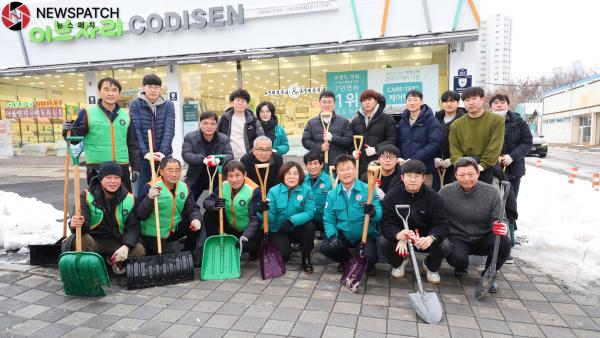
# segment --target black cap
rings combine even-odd
[[[402,174],[411,173],[421,174],[425,174],[426,172],[426,167],[424,163],[422,161],[418,160],[409,160],[402,165]]]
[[[105,177],[109,175],[115,175],[121,178],[122,178],[122,170],[121,165],[120,165],[116,162],[104,162],[100,167],[98,173],[98,180],[101,181]]]

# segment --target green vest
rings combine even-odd
[[[117,222],[118,226],[118,233],[123,234],[125,225],[125,221],[134,208],[135,200],[133,194],[129,193],[127,195],[115,209],[115,218]],[[94,198],[93,194],[86,189],[86,203],[90,211],[90,230],[92,230],[99,226],[103,219],[104,215],[103,211],[95,206],[93,203],[94,202]]]
[[[130,122],[130,117],[127,111],[121,108],[117,112],[117,118],[112,122],[101,108],[97,105],[92,105],[87,109],[88,132],[84,139],[86,158],[86,163],[95,164],[100,164],[109,161],[115,161],[121,164],[129,164],[129,159],[127,141],[127,133]]]
[[[248,227],[249,219],[249,203],[251,203],[252,195],[257,186],[254,182],[247,178],[245,182],[233,199],[231,197],[233,189],[228,181],[223,182],[223,198],[225,201],[225,216],[228,223],[239,232],[243,232]]]
[[[179,180],[177,183],[174,195],[167,187],[160,177],[157,183],[162,188],[158,200],[160,231],[160,235],[163,239],[168,238],[173,232],[174,234],[181,219],[181,213],[183,212],[189,192],[187,185]],[[156,237],[156,232],[155,213],[153,211],[149,218],[141,221],[141,230],[142,234],[147,236]]]

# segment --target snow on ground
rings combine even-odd
[[[11,250],[22,248],[30,244],[52,244],[62,237],[62,224],[63,212],[59,211],[49,204],[40,201],[34,198],[30,198],[22,197],[15,193],[10,192],[0,191],[0,248]]]
[[[574,184],[569,184],[567,176],[554,173],[527,165],[527,174],[522,178],[518,201],[519,215],[517,237],[526,237],[521,246],[516,246],[513,252],[513,256],[526,260],[542,270],[571,284],[582,286],[600,279],[600,192],[593,189],[590,181],[576,180]]]

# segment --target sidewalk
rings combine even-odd
[[[597,297],[568,291],[552,278],[539,272],[518,260],[516,265],[503,267],[499,277],[499,292],[492,297],[486,296],[479,302],[472,298],[479,276],[474,267],[462,282],[453,276],[453,270],[446,265],[441,268],[442,284],[437,287],[427,284],[425,289],[438,291],[445,310],[444,320],[438,325],[429,325],[417,319],[407,300],[407,293],[414,290],[412,274],[408,271],[404,280],[390,280],[386,265],[379,266],[378,275],[365,280],[356,294],[340,287],[336,265],[323,266],[324,258],[320,253],[314,253],[315,273],[307,276],[298,269],[299,258],[296,253],[287,266],[288,272],[281,278],[262,281],[257,262],[243,261],[243,278],[223,281],[194,281],[182,284],[131,291],[119,286],[111,286],[107,296],[100,298],[78,298],[64,295],[57,270],[23,265],[0,265],[0,336],[67,337],[98,336],[102,337],[149,336],[176,337],[265,337],[286,336],[309,337],[385,337],[408,336],[431,337],[502,337],[517,336],[540,337],[600,337],[600,303]]]

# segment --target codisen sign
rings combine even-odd
[[[37,8],[37,18],[54,19],[53,24],[42,27],[32,27],[28,33],[30,41],[36,43],[59,41],[70,41],[80,39],[95,39],[99,36],[104,37],[115,37],[122,36],[124,32],[123,22],[119,16],[119,10],[111,8],[92,8],[93,12],[90,8]],[[211,7],[205,10],[200,8],[185,10],[181,13],[171,12],[166,12],[162,15],[156,13],[152,13],[146,16],[134,15],[128,21],[128,32],[135,35],[154,34],[165,32],[174,32],[182,30],[201,30],[207,28],[212,28],[244,24],[244,9],[243,4],[238,4],[236,8],[232,5]]]

